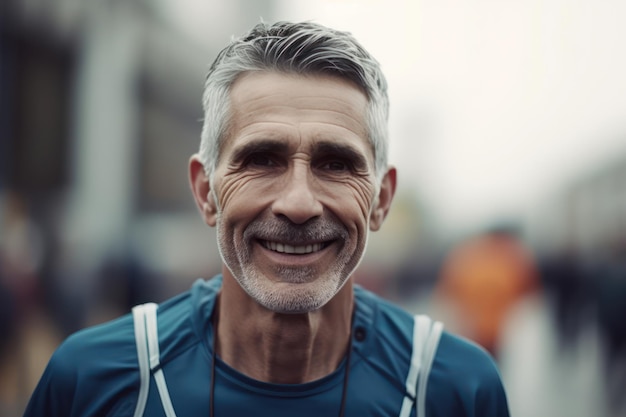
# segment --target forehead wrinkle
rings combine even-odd
[[[294,128],[294,123],[285,121],[265,120],[252,120],[244,124],[236,124],[232,127],[240,133],[243,137],[251,135],[257,135],[257,134],[268,137],[281,137],[286,135],[282,132],[277,132],[275,128],[271,127],[267,128],[263,126],[268,125],[276,127],[276,125],[282,126],[290,128]],[[264,128],[260,131],[246,132],[244,131],[252,126],[260,126]]]
[[[366,102],[361,106],[355,106],[340,99],[329,97],[324,98],[325,103],[308,102],[306,106],[300,107],[296,107],[285,105],[283,106],[292,109],[297,113],[307,116],[310,115],[313,119],[316,115],[323,114],[330,114],[332,119],[338,119],[343,118],[350,122],[349,125],[355,124],[360,128],[364,128],[366,124]],[[314,96],[302,96],[294,100],[297,101],[306,101],[310,98],[314,98]]]
[[[355,94],[351,94],[347,92],[342,97],[326,96],[320,96],[319,92],[315,94],[300,94],[297,96],[289,96],[285,94],[284,96],[286,96],[298,106],[301,102],[305,102],[305,107],[310,105],[311,100],[321,100],[328,104],[336,105],[340,109],[344,108],[346,104],[350,104],[350,107],[356,107],[365,109],[367,106],[367,99],[362,94],[357,91]],[[349,97],[354,96],[360,97],[357,100],[360,104],[351,103]],[[324,106],[321,108],[325,108],[328,106]]]
[[[320,87],[316,85],[296,83],[293,90],[290,82],[301,80],[305,81],[312,79],[308,77],[293,76],[282,77],[278,80],[275,74],[254,74],[238,79],[231,90],[232,106],[232,121],[230,138],[239,141],[251,141],[267,138],[295,142],[292,147],[294,152],[302,147],[303,141],[317,141],[321,139],[349,143],[368,159],[374,159],[374,150],[369,138],[367,111],[368,98],[359,88],[345,90],[342,95],[336,95],[335,84],[339,86],[345,84],[339,80],[335,83],[322,83]],[[249,77],[255,80],[253,84],[247,85],[245,80]],[[269,88],[273,81],[279,81],[275,89]],[[258,76],[267,77],[268,83],[261,82]],[[313,144],[309,144],[307,152],[311,152]],[[336,81],[331,77],[328,81]]]
[[[269,115],[273,114],[272,109],[279,110],[278,116],[281,110],[285,109],[295,113],[306,114],[310,112],[327,112],[339,114],[359,125],[364,125],[367,112],[367,99],[360,91],[356,90],[354,94],[363,98],[357,106],[347,99],[329,96],[321,96],[319,94],[303,94],[296,96],[280,92],[267,93],[263,92],[255,96],[248,96],[242,99],[238,97],[233,97],[233,114],[239,113],[250,116],[261,114],[262,115]],[[270,104],[262,104],[266,101],[270,101]],[[353,117],[350,113],[354,113],[358,117]]]
[[[267,106],[251,106],[253,108],[248,108],[249,106],[241,106],[234,109],[234,116],[244,116],[234,118],[238,118],[252,119],[249,124],[267,122],[272,122],[263,118],[268,117],[274,117],[277,123],[281,123],[290,124],[279,120],[282,118],[294,116],[305,119],[301,121],[312,122],[317,121],[320,116],[338,120],[346,120],[350,126],[355,125],[361,129],[365,128],[365,110],[363,113],[355,111],[358,116],[353,116],[347,107],[343,106],[336,108],[330,108],[321,104],[314,106],[310,105],[302,108],[286,104],[282,104],[278,103]],[[320,119],[319,123],[326,123],[325,120]],[[260,120],[254,120],[257,116]]]
[[[361,139],[367,140],[366,131],[361,127],[355,128],[351,126],[346,126],[339,122],[331,122],[329,121],[324,123],[325,126],[332,126],[334,131],[330,131],[330,129],[325,129],[320,124],[319,128],[312,129],[316,131],[310,135],[314,138],[312,139],[326,138],[330,137],[350,139],[354,137],[363,138]],[[303,121],[298,124],[301,125],[316,125],[318,122],[307,121]],[[334,130],[335,128],[348,133],[347,137],[343,135],[338,135]]]
[[[331,138],[351,141],[355,138],[363,139],[364,143],[368,144],[366,132],[362,126],[353,127],[351,126],[346,126],[340,122],[324,121],[326,122],[306,121],[291,122],[287,121],[251,121],[245,124],[237,125],[233,125],[234,130],[238,131],[237,137],[241,140],[249,141],[258,138],[262,138],[282,140],[288,140],[291,138],[298,138],[301,140],[307,136],[314,140],[327,140]],[[337,131],[334,129],[340,130],[341,134]],[[304,131],[299,127],[304,127]],[[327,128],[332,126],[332,130]],[[285,130],[280,129],[284,126]]]

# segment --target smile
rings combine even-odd
[[[290,254],[308,254],[320,251],[327,245],[323,243],[316,243],[304,245],[293,245],[263,240],[261,243],[265,248],[276,252]]]

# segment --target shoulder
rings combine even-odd
[[[26,416],[40,415],[37,410],[52,410],[54,415],[125,415],[134,409],[139,385],[139,369],[133,315],[129,313],[117,319],[81,330],[68,337],[56,350],[50,360],[30,400]],[[198,335],[194,327],[192,299],[194,290],[192,289],[160,304],[158,308],[158,324],[162,358],[174,358],[193,344],[198,342]]]
[[[444,331],[441,336],[437,352],[433,366],[433,372],[452,381],[456,381],[462,377],[466,389],[479,388],[482,386],[499,383],[500,379],[500,374],[494,361],[487,351],[475,343],[453,334]]]
[[[429,378],[428,391],[428,396],[431,407],[436,404],[437,408],[448,408],[446,415],[508,416],[508,406],[499,371],[495,362],[488,352],[473,342],[444,331],[441,336]]]
[[[115,320],[102,324],[86,328],[71,335],[62,343],[51,358],[50,365],[59,375],[74,374],[78,377],[83,373],[90,373],[101,368],[122,367],[128,366],[131,360],[136,359],[136,352],[134,342],[134,331],[132,318],[129,314]]]
[[[472,342],[443,330],[439,341],[428,379],[427,398],[427,407],[431,415],[447,415],[481,417],[505,417],[509,416],[507,403],[499,372],[493,359],[483,348]],[[369,321],[368,339],[363,345],[360,352],[367,363],[400,389],[404,389],[413,349],[413,333],[416,317],[396,305],[356,286],[355,295],[357,302],[357,324]]]
[[[133,317],[131,312],[120,318],[76,332],[65,340],[51,358],[51,366],[63,373],[83,375],[97,375],[129,370],[137,370],[137,351]],[[197,312],[198,308],[202,308],[201,299],[208,293],[206,282],[197,282],[191,289],[159,304],[157,310],[159,341],[162,357],[176,355],[178,351],[183,350],[190,344],[198,343],[198,327],[203,319]]]
[[[69,336],[59,347],[51,359],[51,364],[62,370],[77,368],[93,375],[97,375],[101,373],[110,373],[110,370],[133,370],[137,368],[137,350],[135,338],[135,327],[132,313],[128,313],[123,316],[108,322],[83,329]],[[177,333],[189,323],[192,308],[189,301],[190,297],[190,290],[159,304],[157,309],[160,344],[177,345],[171,341],[163,341],[168,335]]]
[[[120,411],[124,408],[131,408],[133,403],[126,401],[118,401],[114,398],[119,392],[123,392],[135,385],[138,378],[132,318],[128,315],[107,323],[82,330],[68,337],[56,350],[50,360],[30,400],[25,416],[36,415],[94,415],[104,408]]]

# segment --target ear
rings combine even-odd
[[[211,192],[211,187],[209,179],[206,174],[204,166],[200,160],[199,155],[195,154],[190,158],[189,165],[189,176],[190,184],[195,201],[200,212],[206,224],[212,227],[216,226],[217,210],[216,203]]]
[[[395,167],[390,167],[384,176],[381,182],[379,193],[372,208],[370,215],[370,230],[375,231],[379,230],[383,223],[389,211],[396,189],[397,174]]]

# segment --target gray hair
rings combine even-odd
[[[389,107],[387,92],[387,83],[378,63],[354,38],[350,33],[339,31],[311,22],[296,23],[278,22],[274,24],[259,23],[246,34],[234,40],[219,53],[209,70],[205,82],[203,98],[204,117],[199,156],[210,179],[217,165],[223,141],[228,134],[230,102],[230,89],[235,80],[243,73],[253,71],[277,71],[300,74],[324,74],[336,76],[353,82],[366,94],[368,101],[366,120],[370,142],[374,153],[376,174],[380,181],[387,167],[388,141],[387,127]]]

